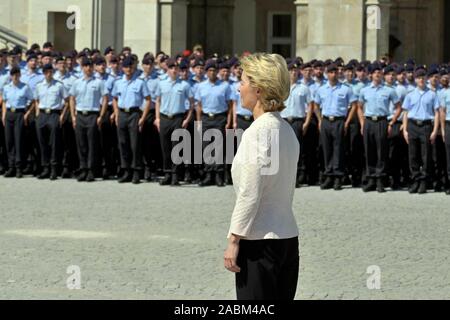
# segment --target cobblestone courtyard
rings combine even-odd
[[[154,183],[120,185],[116,182],[78,183],[72,180],[40,181],[30,178],[19,180],[0,177],[0,299],[234,299],[234,276],[223,268],[222,259],[230,217],[235,199],[232,187],[220,188],[212,187],[201,189],[195,186],[162,187]],[[419,299],[450,298],[450,198],[442,194],[410,195],[406,192],[396,192],[365,194],[360,190],[347,189],[341,192],[321,191],[317,188],[305,188],[296,190],[294,208],[301,234],[300,243],[301,266],[297,299]],[[72,265],[80,266],[81,274],[81,290],[67,289],[67,268]],[[381,269],[381,289],[369,290],[366,283],[369,276],[367,268],[374,265]]]

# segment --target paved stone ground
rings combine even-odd
[[[195,186],[184,186],[179,188],[163,187],[156,184],[120,185],[116,182],[78,183],[72,180],[44,181],[28,178],[21,180],[0,178],[0,299],[234,299],[234,276],[223,268],[222,259],[234,198],[233,187],[201,189]],[[410,195],[406,192],[389,192],[385,194],[365,194],[359,190],[347,189],[341,192],[321,191],[316,188],[304,188],[296,191],[294,209],[301,232],[301,266],[297,299],[419,299],[450,298],[450,198],[442,194]],[[70,290],[66,287],[67,269],[71,264],[81,267],[81,290]],[[368,290],[366,283],[368,276],[366,269],[372,265],[378,265],[381,271],[381,290]]]

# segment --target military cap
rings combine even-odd
[[[103,64],[107,62],[106,61],[105,58],[101,57],[97,57],[94,61],[94,64],[97,65]]]
[[[369,74],[371,74],[378,70],[379,71],[383,70],[382,69],[382,66],[378,63],[371,63],[373,64],[369,65],[368,70]]]
[[[308,63],[304,63],[300,65],[300,69],[303,70],[307,68],[311,68],[312,67],[311,63],[307,62]]]
[[[397,75],[398,74],[405,72],[405,67],[401,65],[398,65],[395,71],[396,71]]]
[[[290,70],[298,68],[298,65],[296,61],[291,61],[288,65],[288,70]]]
[[[391,64],[392,65],[388,65],[384,68],[383,72],[386,74],[393,72],[397,71],[396,70],[395,66]]]
[[[142,64],[145,65],[153,65],[154,61],[154,58],[151,56],[147,56],[142,60]]]
[[[20,74],[21,71],[19,67],[17,66],[13,66],[15,67],[12,67],[10,71],[10,75],[19,74]]]
[[[200,66],[205,66],[205,63],[203,59],[196,59],[193,65],[193,67]]]
[[[344,71],[353,70],[354,70],[354,64],[349,63],[344,66]]]
[[[188,69],[189,65],[189,64],[184,58],[180,63],[179,65],[180,69],[184,70],[187,69]]]
[[[321,61],[316,60],[315,62],[314,60],[313,67],[315,68],[324,67],[324,63]]]
[[[174,67],[178,66],[177,60],[174,58],[169,58],[166,63],[168,68]]]
[[[326,71],[327,69],[327,73],[328,72],[338,71],[338,66],[336,64],[332,63],[328,65]]]
[[[53,71],[53,65],[51,64],[45,64],[42,69],[43,72],[45,73],[45,72],[50,70]]]
[[[82,61],[81,62],[81,66],[92,66],[93,64],[92,60],[86,57],[83,57]]]
[[[108,46],[104,51],[104,55],[108,55],[110,53],[114,51],[114,49],[110,46]]]
[[[49,42],[45,42],[43,45],[44,50],[45,48],[49,48],[53,47],[53,44],[52,43],[48,41]]]
[[[413,73],[415,68],[414,69],[414,65],[410,64],[406,64],[405,67],[405,71],[408,73]]]
[[[217,69],[217,64],[215,60],[211,59],[210,59],[206,62],[205,69],[206,71],[211,68],[213,68]]]
[[[428,78],[429,77],[433,76],[437,74],[439,74],[439,69],[436,67],[432,68],[430,68],[427,73]]]
[[[35,54],[33,53],[29,55],[28,55],[26,60],[27,62],[33,59],[37,59],[39,57]]]
[[[426,69],[425,69],[421,67],[420,67],[415,70],[415,74],[414,74],[416,78],[419,77],[423,77],[427,75],[427,73]]]
[[[134,59],[131,57],[127,57],[123,60],[122,65],[122,67],[130,67],[134,65]]]

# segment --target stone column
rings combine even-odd
[[[305,58],[309,55],[307,53],[308,45],[308,27],[309,23],[308,18],[308,10],[309,0],[295,0],[294,3],[296,6],[296,56],[300,56]]]
[[[376,60],[382,55],[389,52],[390,17],[391,0],[366,0],[365,2],[366,20],[363,27],[365,28],[365,58],[371,60]],[[369,15],[366,14],[369,10]]]
[[[161,21],[160,26],[160,49],[167,54],[174,55],[186,49],[187,43],[187,0],[160,0],[160,17]]]
[[[124,25],[124,46],[131,46],[134,51],[141,59],[145,53],[149,51],[155,54],[158,49],[158,25],[159,21],[158,16],[158,0],[125,0]]]

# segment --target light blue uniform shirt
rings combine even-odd
[[[299,118],[305,118],[308,111],[309,113],[309,105],[312,100],[310,90],[306,85],[301,82],[291,85],[289,97],[285,102],[286,108],[279,114],[284,118],[292,117]]]
[[[44,109],[61,110],[64,105],[64,100],[68,98],[68,93],[63,83],[54,79],[49,83],[45,80],[41,82],[36,86],[35,95],[35,100],[39,100],[39,108]]]
[[[370,85],[362,89],[359,96],[359,102],[363,104],[364,108],[364,114],[366,117],[379,116],[389,116],[390,112],[390,104],[396,105],[400,101],[395,91],[394,87],[388,86],[381,84],[377,86],[372,82]]]
[[[94,74],[95,78],[102,80],[104,83],[105,87],[108,91],[108,105],[112,105],[112,98],[111,93],[113,89],[114,84],[116,80],[114,77],[107,73],[106,72],[102,75],[97,72]]]
[[[424,121],[425,120],[434,120],[435,111],[439,109],[440,103],[437,94],[428,88],[422,91],[421,89],[417,88],[410,93],[406,95],[402,108],[408,112],[408,119],[412,119]]]
[[[161,98],[160,111],[162,114],[169,115],[173,115],[183,113],[185,113],[185,103],[186,99],[193,98],[193,95],[189,84],[186,80],[177,79],[173,81],[169,78],[165,80],[159,81],[156,91],[156,96]]]
[[[251,111],[245,108],[244,109],[241,102],[241,98],[239,90],[240,86],[240,82],[238,81],[232,86],[232,90],[231,99],[236,102],[236,113],[237,115],[246,116],[251,116],[253,115]]]
[[[356,78],[354,81],[354,82],[351,87],[352,87],[353,93],[358,99],[360,94],[360,93],[363,88],[367,87],[370,83],[367,79],[366,79],[362,81]]]
[[[74,81],[73,85],[70,91],[69,95],[75,97],[77,111],[100,111],[101,104],[100,103],[102,97],[109,94],[102,81],[93,77],[86,79],[84,77]]]
[[[448,88],[442,90],[440,96],[440,106],[444,108],[445,108],[446,114],[446,121],[450,121],[450,88]]]
[[[62,82],[67,92],[69,93],[73,85],[73,83],[79,78],[77,78],[72,74],[68,72],[67,72],[63,75],[60,73],[58,72],[54,74],[53,78],[58,81]]]
[[[0,76],[0,95],[4,94],[3,93],[4,87],[11,82],[11,78],[9,74],[5,74]]]
[[[324,79],[318,81],[316,81],[309,87],[311,92],[311,96],[313,100],[315,99],[315,95],[318,89],[327,83],[328,82]]]
[[[29,86],[34,94],[37,84],[43,81],[44,81],[45,77],[42,73],[37,71],[31,73],[27,71],[26,72],[22,72],[21,75],[20,81],[23,82]]]
[[[156,91],[159,81],[157,74],[154,72],[148,76],[145,76],[143,72],[140,76],[140,77],[145,83],[148,89],[151,99],[151,104],[150,108],[153,109],[155,108],[156,98]],[[143,109],[145,106],[145,101],[144,101],[141,107]]]
[[[6,103],[6,107],[9,108],[24,109],[34,98],[33,94],[29,86],[23,82],[19,82],[17,86],[16,86],[11,82],[4,87],[3,95],[3,99]]]
[[[328,81],[326,84],[320,87],[317,91],[315,95],[314,102],[320,106],[323,115],[328,117],[332,116],[339,117],[345,117],[347,114],[349,105],[357,100],[356,96],[353,93],[352,88],[347,85],[338,82],[333,88]]]
[[[114,86],[112,92],[112,97],[118,98],[118,108],[123,109],[137,107],[141,108],[144,102],[145,98],[149,97],[150,93],[147,86],[145,82],[136,75],[134,75],[131,80],[127,80],[125,76],[115,81]]]
[[[231,88],[228,82],[218,80],[213,84],[208,80],[199,84],[196,90],[195,95],[195,99],[202,103],[202,112],[207,113],[217,114],[227,112],[228,108],[228,102],[232,100],[231,97]]]

